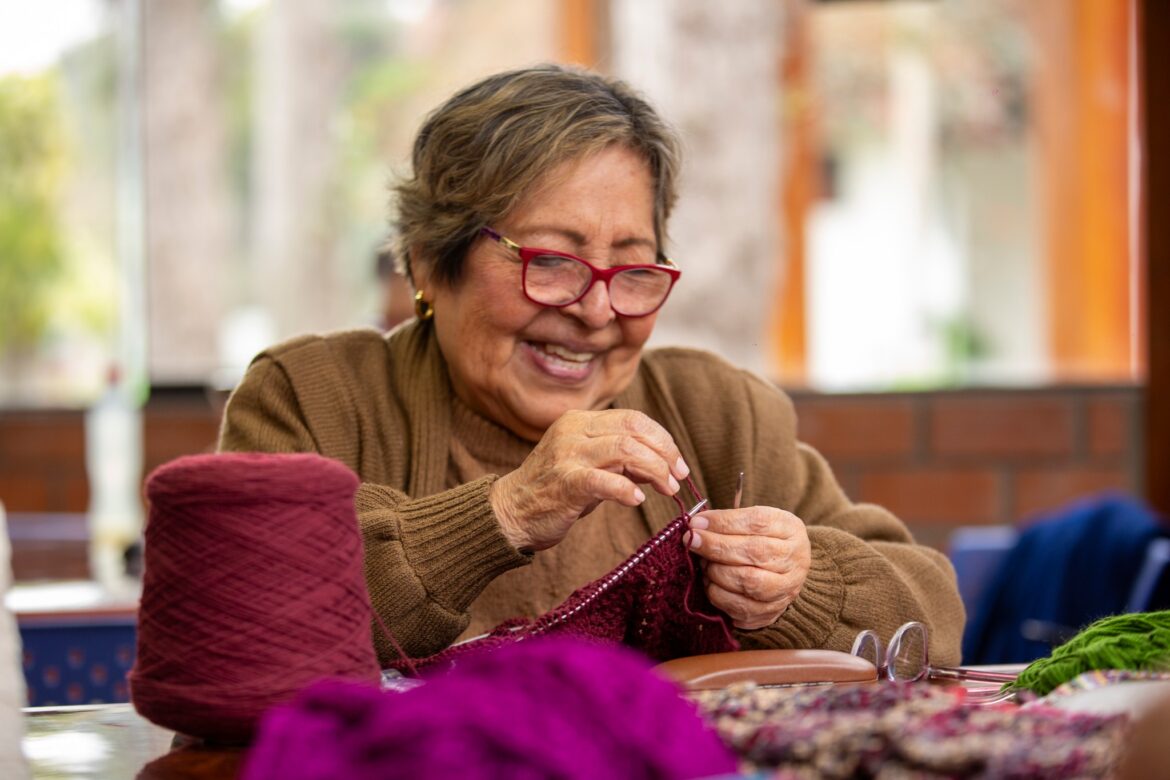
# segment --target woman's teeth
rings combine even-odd
[[[562,363],[578,366],[584,365],[597,356],[597,354],[592,352],[574,352],[556,344],[543,344],[542,349],[546,356],[556,359]]]
[[[555,344],[544,344],[544,351],[549,354],[569,362],[578,363],[586,363],[595,357],[594,353],[582,353],[574,352]]]

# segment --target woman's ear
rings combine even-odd
[[[415,291],[424,291],[426,290],[430,275],[429,270],[430,266],[421,257],[421,253],[418,247],[413,247],[409,250],[408,259],[408,277]]]
[[[428,290],[427,286],[430,280],[431,264],[420,260],[421,253],[417,247],[412,247],[409,254],[410,275],[415,292],[413,296],[415,316],[420,320],[425,321],[430,319],[434,315],[433,302],[434,290]]]

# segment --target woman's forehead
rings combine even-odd
[[[546,236],[577,244],[585,244],[602,237],[609,242],[632,246],[642,242],[654,247],[654,184],[648,163],[637,153],[624,147],[610,147],[600,152],[571,160],[557,166],[541,178],[498,225],[516,233],[515,239]]]

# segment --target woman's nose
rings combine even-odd
[[[614,320],[617,316],[612,307],[607,286],[599,278],[590,287],[581,299],[567,308],[590,328],[598,329],[604,327]]]

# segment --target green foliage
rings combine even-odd
[[[66,147],[58,113],[58,83],[52,75],[0,78],[0,352],[33,346],[41,339],[50,319],[50,297],[55,283],[63,273],[64,251],[57,211],[62,176],[66,163]]]

